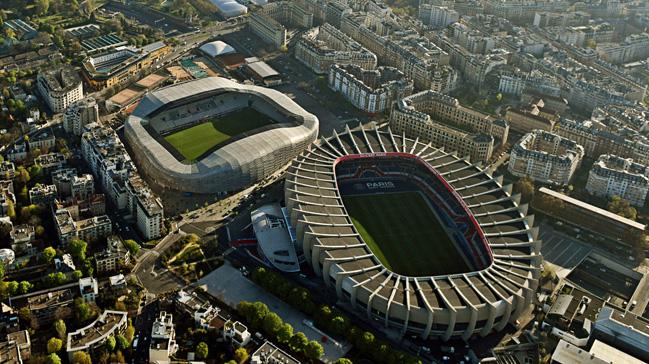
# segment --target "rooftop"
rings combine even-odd
[[[644,231],[646,227],[646,225],[637,222],[623,217],[611,212],[606,210],[576,199],[555,191],[549,189],[545,187],[541,187],[539,192],[544,193],[551,196],[559,199],[563,201],[568,204],[572,205],[588,210],[593,213],[607,218],[617,222],[618,223],[623,224],[636,229]]]
[[[105,310],[97,319],[90,324],[82,328],[68,334],[67,339],[67,351],[72,352],[80,350],[85,350],[90,348],[94,345],[104,340],[109,336],[122,327],[126,326],[128,316],[127,312],[121,311]]]
[[[42,82],[43,86],[50,92],[67,92],[77,87],[81,84],[81,80],[77,72],[71,66],[64,66],[57,69],[50,69],[39,73],[39,78]]]

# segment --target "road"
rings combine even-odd
[[[184,286],[184,282],[170,272],[163,266],[159,264],[158,259],[161,254],[179,240],[185,234],[179,233],[171,233],[166,236],[152,249],[143,249],[133,269],[131,274],[135,276],[148,292],[154,294],[161,294]]]
[[[152,325],[158,315],[159,309],[159,302],[156,300],[147,301],[142,310],[141,314],[137,316],[134,322],[135,336],[137,339],[137,347],[133,347],[133,355],[134,363],[143,364],[147,364],[149,361],[149,348],[151,340],[151,335]]]

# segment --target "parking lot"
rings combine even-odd
[[[205,286],[209,294],[226,303],[230,307],[235,308],[240,301],[248,301],[252,302],[259,301],[264,303],[268,306],[270,310],[276,313],[286,322],[292,325],[295,332],[301,331],[311,340],[315,340],[321,343],[324,349],[324,355],[322,360],[326,362],[332,362],[341,357],[351,348],[351,345],[346,343],[339,344],[330,338],[326,342],[322,342],[323,334],[308,324],[309,318],[300,312],[292,308],[276,297],[265,291],[243,276],[237,269],[227,263],[222,266],[201,279],[197,284]]]
[[[543,244],[541,250],[545,260],[556,267],[556,272],[559,277],[564,278],[587,257],[592,252],[593,248],[586,244],[573,239],[568,238],[558,233],[548,225],[544,225],[541,229],[540,238]]]

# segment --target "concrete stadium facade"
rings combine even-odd
[[[317,138],[319,122],[317,118],[306,111],[281,92],[253,85],[243,85],[220,77],[210,77],[169,86],[147,94],[125,123],[125,135],[139,169],[147,178],[162,188],[186,192],[209,194],[215,193],[220,194],[239,190],[263,179],[288,163]],[[192,163],[183,162],[181,156],[161,136],[201,123],[206,120],[238,111],[245,108],[252,108],[273,119],[276,123],[236,136],[213,148]]]
[[[519,205],[520,195],[511,195],[512,185],[502,186],[502,177],[494,178],[488,170],[426,143],[393,134],[390,130],[360,128],[353,130],[347,129],[314,145],[295,159],[288,171],[285,186],[285,200],[291,223],[296,232],[298,253],[303,255],[316,274],[322,277],[325,285],[335,290],[339,299],[347,302],[371,319],[376,320],[405,334],[444,340],[459,338],[466,340],[475,335],[485,336],[491,332],[502,330],[508,322],[514,322],[532,303],[536,292],[542,259],[540,252],[541,242],[537,240],[538,228],[533,228],[533,216],[527,216],[527,205]],[[387,269],[364,242],[347,213],[338,186],[335,164],[350,157],[382,157],[387,155],[405,155],[424,162],[445,180],[451,193],[460,199],[486,241],[489,253],[488,263],[477,270],[464,273],[433,276],[403,276]]]

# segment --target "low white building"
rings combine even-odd
[[[178,346],[175,340],[175,331],[173,321],[173,316],[165,311],[161,311],[152,328],[151,337],[151,343],[149,349],[149,363],[168,362],[172,356],[177,352]]]
[[[98,294],[98,284],[97,280],[93,277],[87,277],[79,279],[79,286],[81,297],[87,302],[94,302]]]
[[[75,352],[92,350],[101,347],[109,337],[114,337],[125,332],[128,324],[128,316],[127,312],[121,311],[105,310],[97,319],[90,324],[73,332],[68,333],[66,349],[70,361]]]

